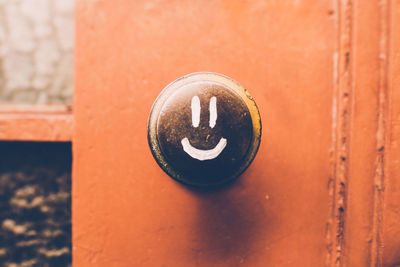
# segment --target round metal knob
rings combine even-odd
[[[255,157],[260,143],[261,133],[261,121],[258,109],[253,99],[243,87],[233,80],[220,74],[204,72],[206,73],[193,73],[180,78],[168,85],[160,94],[154,103],[148,120],[148,138],[150,147],[154,157],[163,170],[173,178],[185,184],[200,186],[218,185],[235,179],[246,169]]]

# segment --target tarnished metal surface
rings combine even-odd
[[[187,184],[204,186],[209,185],[216,185],[232,180],[242,173],[252,161],[257,152],[261,137],[261,121],[257,107],[248,92],[236,82],[219,74],[211,73],[195,73],[183,77],[168,85],[159,96],[154,104],[149,119],[149,140],[152,152],[160,166],[174,178]],[[218,155],[214,155],[207,159],[188,154],[184,145],[185,138],[187,147],[198,153],[217,149],[223,145]],[[197,114],[192,102],[195,97],[198,102]],[[214,100],[215,109],[213,112],[210,104]],[[211,122],[214,115],[216,120]]]

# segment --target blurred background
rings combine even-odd
[[[71,142],[0,141],[0,266],[71,266]],[[0,0],[0,107],[12,107],[12,109],[23,107],[49,105],[71,105],[73,97],[74,31],[74,0]]]
[[[71,104],[73,91],[73,67],[74,33],[74,0],[0,0],[0,103],[39,104]]]

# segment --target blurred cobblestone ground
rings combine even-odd
[[[0,266],[14,267],[19,266],[71,266],[71,187],[71,147],[69,143],[45,143],[23,142],[0,142]]]
[[[0,103],[46,104],[50,103],[55,104],[71,104],[73,91],[73,76],[74,26],[74,0],[0,0]]]

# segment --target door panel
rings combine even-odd
[[[367,215],[366,230],[357,236],[356,228],[363,215],[357,214],[357,194],[366,199],[374,190],[375,172],[379,167],[364,171],[368,177],[365,187],[360,187],[362,174],[354,170],[381,155],[375,138],[380,119],[366,120],[368,134],[364,143],[351,142],[353,134],[363,135],[363,112],[371,108],[368,118],[387,106],[376,101],[386,87],[378,86],[377,93],[357,89],[375,83],[387,74],[378,61],[370,77],[354,66],[362,63],[363,56],[355,57],[357,44],[353,38],[363,38],[369,34],[354,30],[353,17],[359,11],[368,12],[378,8],[385,20],[387,5],[353,5],[353,1],[222,1],[111,1],[76,1],[76,75],[73,184],[73,261],[75,266],[307,266],[341,265],[347,243],[365,267],[380,257],[370,256],[379,240],[375,234],[365,251],[357,250],[358,238],[376,233],[378,211],[382,205],[376,195],[363,208],[372,210]],[[260,149],[253,164],[237,181],[218,190],[206,191],[186,187],[169,178],[156,164],[147,145],[147,118],[153,102],[161,90],[169,83],[183,75],[199,71],[214,71],[231,77],[247,88],[258,104],[262,119],[263,131]],[[371,57],[376,59],[386,47],[380,47],[381,19],[372,20],[373,45],[368,46]],[[348,155],[364,155],[374,153],[358,161],[348,161]],[[369,29],[371,25],[360,26],[370,18],[359,17],[358,28]],[[363,97],[375,105],[353,105]],[[345,224],[346,216],[353,218],[355,223]],[[364,145],[370,152],[354,149]],[[360,87],[354,87],[352,82],[360,82]],[[352,177],[354,182],[347,188]]]

